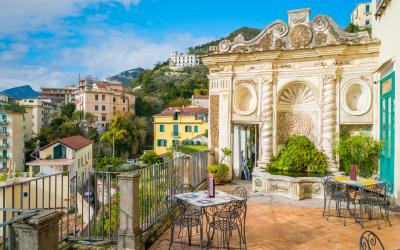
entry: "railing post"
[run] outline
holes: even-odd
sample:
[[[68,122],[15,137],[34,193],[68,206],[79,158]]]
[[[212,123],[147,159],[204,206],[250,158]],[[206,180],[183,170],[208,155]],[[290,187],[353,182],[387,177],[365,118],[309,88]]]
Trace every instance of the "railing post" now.
[[[42,210],[31,217],[24,219],[19,220],[15,222],[13,226],[15,234],[15,249],[20,250],[47,250],[58,249],[59,235],[59,221],[62,216],[63,212],[56,211]]]
[[[140,227],[140,221],[139,204],[140,200],[139,195],[139,183],[140,173],[123,173],[118,176],[119,181],[120,199],[120,221],[118,233],[118,249],[130,249],[134,250],[143,249],[142,238]]]

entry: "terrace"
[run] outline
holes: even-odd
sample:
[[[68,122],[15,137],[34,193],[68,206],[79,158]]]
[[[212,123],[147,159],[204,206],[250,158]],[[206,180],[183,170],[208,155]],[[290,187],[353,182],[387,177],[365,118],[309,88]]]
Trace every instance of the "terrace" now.
[[[196,154],[182,156],[163,163],[147,167],[134,172],[122,173],[86,172],[79,176],[75,173],[65,172],[20,181],[0,187],[0,204],[3,215],[2,234],[3,242],[10,242],[2,245],[4,249],[13,249],[11,244],[19,244],[17,235],[27,226],[36,228],[35,221],[52,224],[55,231],[51,234],[45,232],[47,237],[64,249],[85,249],[90,246],[99,249],[129,249],[167,249],[170,244],[170,227],[172,219],[176,215],[171,208],[172,202],[167,198],[178,192],[177,187],[182,184],[190,184],[201,190],[205,188],[204,181],[207,175],[206,165],[213,157],[207,150]],[[400,215],[396,208],[391,208],[390,215],[392,227],[382,221],[380,230],[376,225],[375,220],[366,220],[363,228],[352,219],[348,219],[345,227],[342,219],[332,215],[328,220],[323,215],[323,199],[309,199],[297,201],[278,196],[253,192],[250,181],[234,181],[217,187],[219,191],[230,193],[238,186],[244,186],[248,193],[245,234],[248,249],[358,249],[360,236],[366,229],[375,232],[380,238],[387,249],[399,249],[400,239],[396,232],[400,231]],[[200,230],[193,229],[192,246],[188,247],[188,239],[185,235],[178,238],[179,231],[176,227],[172,249],[200,249]],[[237,232],[233,232],[230,247],[234,249],[239,248],[239,238]],[[211,243],[211,248],[215,248],[217,243],[215,239]],[[35,241],[33,232],[29,239]],[[50,244],[46,241],[40,244]]]

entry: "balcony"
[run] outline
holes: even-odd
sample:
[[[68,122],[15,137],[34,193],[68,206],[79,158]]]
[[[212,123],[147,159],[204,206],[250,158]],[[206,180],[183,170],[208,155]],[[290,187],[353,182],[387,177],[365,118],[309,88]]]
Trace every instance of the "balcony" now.
[[[5,137],[3,136],[7,136],[10,134],[6,131],[0,131],[0,137],[2,136]]]
[[[0,119],[0,125],[7,125],[8,123],[9,122],[5,119]]]
[[[379,17],[380,16],[383,14],[386,8],[388,3],[391,0],[377,0],[376,3],[376,11],[375,16]]]
[[[9,156],[7,155],[0,155],[0,159],[9,159]]]
[[[8,148],[9,147],[9,143],[0,143],[0,148]]]

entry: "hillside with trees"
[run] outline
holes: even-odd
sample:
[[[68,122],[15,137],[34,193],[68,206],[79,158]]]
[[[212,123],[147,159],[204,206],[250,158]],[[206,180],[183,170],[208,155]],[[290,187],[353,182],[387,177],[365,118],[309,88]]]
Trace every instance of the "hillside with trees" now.
[[[208,50],[210,46],[218,46],[219,42],[225,39],[227,39],[233,41],[234,37],[235,37],[239,34],[241,34],[244,36],[245,40],[249,40],[257,36],[261,31],[261,29],[247,27],[243,27],[238,29],[231,33],[227,36],[214,41],[209,42],[204,44],[193,47],[190,47],[188,50],[189,53],[199,55],[204,55],[208,53]]]

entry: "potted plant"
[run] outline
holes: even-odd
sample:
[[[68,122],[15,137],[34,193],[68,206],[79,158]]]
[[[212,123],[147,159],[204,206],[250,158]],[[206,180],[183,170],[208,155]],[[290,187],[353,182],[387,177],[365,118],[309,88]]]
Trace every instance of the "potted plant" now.
[[[356,165],[358,170],[357,171],[360,176],[367,178],[374,174],[377,171],[378,167],[379,154],[381,149],[381,144],[379,141],[375,141],[372,137],[366,134],[361,133],[361,134],[349,136],[340,139],[336,147],[336,150],[339,156],[341,170],[346,172],[346,174],[349,174],[351,165]]]
[[[223,156],[218,164],[211,165],[207,167],[208,172],[215,180],[215,184],[217,185],[221,184],[222,179],[224,178],[229,171],[229,167],[225,164],[223,163],[224,159],[228,156],[231,156],[232,152],[232,150],[228,148],[223,148],[222,150]]]

